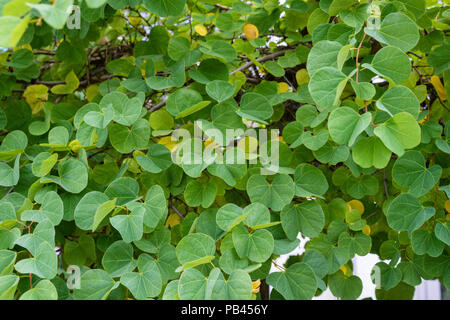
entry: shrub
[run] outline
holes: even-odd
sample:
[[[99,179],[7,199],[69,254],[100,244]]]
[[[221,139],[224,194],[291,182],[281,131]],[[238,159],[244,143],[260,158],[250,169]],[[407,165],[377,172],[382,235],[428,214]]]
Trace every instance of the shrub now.
[[[449,127],[450,61],[448,1],[424,0],[373,1],[361,0],[282,1],[200,0],[72,0],[38,1],[6,0],[0,6],[0,100],[0,202],[0,299],[312,299],[328,287],[337,298],[359,299],[363,282],[353,273],[352,258],[373,253],[383,259],[372,270],[377,299],[410,299],[422,279],[437,279],[450,288],[449,175]],[[285,264],[275,261],[280,255],[291,255]],[[300,238],[306,240],[305,250],[299,252]]]

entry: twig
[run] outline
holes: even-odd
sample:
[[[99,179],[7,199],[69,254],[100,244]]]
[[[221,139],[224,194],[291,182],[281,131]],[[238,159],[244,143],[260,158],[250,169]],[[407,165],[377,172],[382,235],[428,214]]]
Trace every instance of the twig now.
[[[169,204],[170,206],[181,219],[182,220],[184,219],[184,215],[177,209],[170,199],[169,200]]]
[[[366,33],[364,33],[363,37],[357,48],[356,61],[356,83],[358,83],[359,79],[359,58],[360,50],[362,46],[364,39],[365,41]]]
[[[273,59],[282,55],[289,51],[293,51],[293,49],[286,49],[284,50],[278,51],[262,57],[256,60],[258,62],[262,62]],[[254,65],[254,62],[253,61],[249,61],[240,67],[230,72],[230,75],[232,75],[236,73],[244,70]]]

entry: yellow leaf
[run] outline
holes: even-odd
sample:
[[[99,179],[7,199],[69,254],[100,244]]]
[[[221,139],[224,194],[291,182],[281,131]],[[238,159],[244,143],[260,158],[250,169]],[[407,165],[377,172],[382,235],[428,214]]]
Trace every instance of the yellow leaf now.
[[[80,149],[84,147],[79,143],[80,142],[76,139],[72,141],[71,141],[68,146],[69,146],[69,147],[73,152],[77,153],[79,150]]]
[[[141,17],[131,16],[129,17],[128,18],[128,19],[130,23],[133,27],[137,27],[142,24],[142,20]]]
[[[174,151],[177,145],[177,141],[171,138],[173,137],[169,136],[165,136],[167,137],[163,137],[157,142],[160,144],[161,144],[165,146],[172,152]]]
[[[76,75],[72,70],[71,72],[70,72],[66,75],[65,80],[65,84],[56,85],[52,87],[51,92],[55,94],[61,94],[61,95],[74,93],[73,92],[78,88],[79,84],[79,81]]]
[[[450,212],[450,199],[449,199],[447,200],[446,200],[445,204],[445,208],[447,212]]]
[[[297,71],[296,75],[296,79],[298,86],[300,86],[309,83],[310,78],[308,73],[306,69],[301,69]]]
[[[201,24],[194,26],[194,28],[196,33],[197,33],[201,36],[205,36],[207,34],[207,30],[205,26]]]
[[[369,225],[365,225],[363,229],[362,230],[363,233],[367,235],[370,235],[371,231],[371,229]]]
[[[36,85],[31,85],[26,88],[24,94],[23,92],[23,96],[28,104],[29,104],[32,110],[32,114],[36,114],[42,110],[45,103],[48,99],[48,87],[44,85],[40,84]]]
[[[277,83],[277,90],[278,88],[277,92],[280,93],[284,93],[289,91],[289,85],[285,82],[281,82]]]
[[[342,265],[340,268],[340,270],[345,274],[343,275],[347,275],[347,269],[345,265]]]
[[[257,37],[258,39],[259,34],[258,30],[256,26],[252,24],[245,24],[243,27],[243,31],[245,35],[248,40],[255,40]]]
[[[258,280],[252,282],[252,293],[258,293],[260,290],[260,286],[261,282],[258,278]]]
[[[444,87],[440,79],[437,75],[433,75],[430,80],[431,85],[432,84],[436,91],[440,99],[444,101],[447,100],[446,92]]]
[[[258,141],[255,137],[249,136],[245,136],[244,138],[239,140],[237,144],[237,148],[244,152],[246,154],[254,153],[257,150],[258,146]]]
[[[91,102],[99,93],[99,86],[96,84],[94,84],[87,87],[86,92],[86,97],[89,102]]]
[[[168,227],[168,226],[173,227],[181,223],[181,219],[180,218],[177,214],[173,213],[169,215],[166,221],[166,222],[165,226]]]
[[[347,205],[352,209],[354,209],[358,211],[362,214],[364,213],[364,206],[362,202],[358,200],[352,200],[348,202],[347,201]]]
[[[446,221],[450,221],[450,213],[446,215]]]

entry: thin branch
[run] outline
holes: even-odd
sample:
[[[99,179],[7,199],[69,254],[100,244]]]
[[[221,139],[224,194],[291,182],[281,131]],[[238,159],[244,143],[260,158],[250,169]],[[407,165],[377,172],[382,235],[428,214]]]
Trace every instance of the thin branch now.
[[[177,209],[170,199],[169,200],[169,204],[173,211],[175,211],[175,212],[181,219],[182,220],[184,219],[184,215]]]
[[[293,51],[293,49],[286,49],[284,50],[278,51],[262,57],[261,57],[255,61],[260,62],[262,62],[273,59],[280,56],[284,55],[285,53],[289,51]],[[230,72],[230,75],[232,75],[238,72],[245,70],[255,64],[251,61],[249,61],[240,67]]]

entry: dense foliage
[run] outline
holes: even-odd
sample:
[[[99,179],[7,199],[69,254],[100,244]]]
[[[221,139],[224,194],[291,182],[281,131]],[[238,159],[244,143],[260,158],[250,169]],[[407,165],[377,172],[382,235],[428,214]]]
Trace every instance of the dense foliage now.
[[[310,299],[329,288],[334,295],[343,299],[361,299],[362,281],[353,274],[352,257],[372,253],[384,260],[373,268],[377,299],[410,299],[422,279],[438,279],[450,289],[450,238],[449,135],[450,57],[448,0],[285,0],[220,0],[133,0],[0,0],[0,186],[0,299]],[[305,252],[293,255],[281,266],[276,258],[291,253],[300,246],[300,238],[306,240]],[[235,155],[246,157],[242,163],[217,161]],[[278,145],[279,164],[268,150]],[[192,136],[171,137],[184,129]],[[201,162],[186,161],[201,154]],[[222,138],[227,129],[236,134]],[[262,131],[271,138],[263,142]]]

